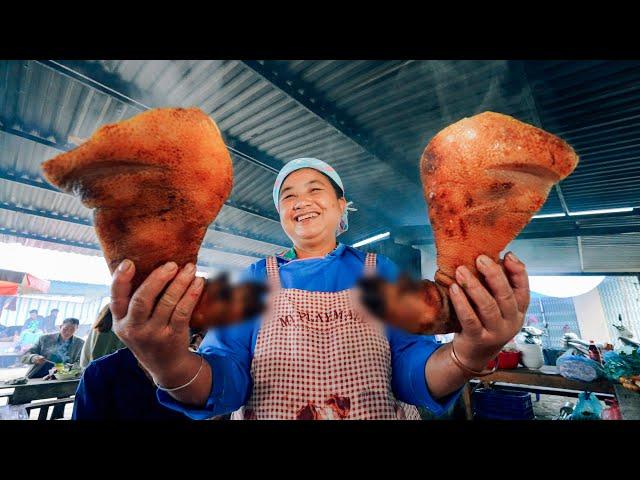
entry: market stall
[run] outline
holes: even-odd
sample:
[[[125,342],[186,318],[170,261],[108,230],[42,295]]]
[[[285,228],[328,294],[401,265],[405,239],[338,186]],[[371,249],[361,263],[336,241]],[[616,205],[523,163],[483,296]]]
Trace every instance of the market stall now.
[[[7,79],[5,101],[0,110],[0,268],[41,273],[52,285],[29,274],[0,274],[0,309],[7,340],[43,308],[78,321],[89,350],[98,348],[106,358],[99,368],[89,361],[77,404],[105,407],[83,418],[115,418],[154,411],[203,419],[236,412],[241,418],[352,419],[415,419],[418,405],[436,415],[454,406],[460,393],[467,418],[534,419],[531,396],[570,398],[556,413],[559,418],[637,418],[640,385],[637,341],[640,337],[640,232],[638,91],[639,61],[391,60],[50,60],[0,61],[0,78]],[[5,396],[11,405],[52,398],[53,418],[71,401],[77,381],[27,379]],[[0,367],[15,367],[31,341],[17,347],[6,340],[0,347]],[[163,287],[142,289],[134,298],[141,308],[127,309],[131,295],[151,274]],[[266,288],[273,290],[268,317],[262,317]],[[65,351],[70,347],[52,332],[48,342]],[[373,318],[397,329],[388,330],[363,320]],[[189,342],[208,334],[199,352]],[[452,336],[456,341],[439,345],[435,335]],[[106,381],[107,375],[124,380],[116,385]],[[366,394],[385,391],[382,401]],[[58,298],[38,298],[47,290]],[[133,399],[119,404],[124,392]]]
[[[462,401],[466,419],[483,418],[503,419],[514,418],[531,419],[535,418],[530,407],[530,395],[535,395],[539,401],[541,395],[577,398],[577,405],[570,402],[563,407],[566,414],[563,418],[558,410],[558,418],[570,419],[574,410],[587,400],[595,406],[594,419],[640,420],[640,358],[638,345],[622,342],[618,351],[609,350],[601,357],[589,358],[588,354],[569,349],[564,354],[560,366],[545,365],[535,368],[528,368],[522,365],[505,365],[494,372],[481,378],[472,380],[465,386]],[[518,411],[509,412],[510,400],[514,406],[519,403],[525,406]],[[518,360],[520,353],[502,352],[502,355],[517,355]],[[488,397],[492,397],[493,405],[486,406]],[[517,393],[527,394],[519,397]],[[608,406],[609,412],[604,411]]]

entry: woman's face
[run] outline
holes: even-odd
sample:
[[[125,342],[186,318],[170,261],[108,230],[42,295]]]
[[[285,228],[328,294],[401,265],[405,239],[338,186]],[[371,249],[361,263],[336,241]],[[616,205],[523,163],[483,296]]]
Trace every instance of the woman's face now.
[[[346,204],[345,198],[338,199],[336,193],[327,177],[316,170],[307,168],[295,171],[286,178],[281,188],[279,203],[281,224],[287,235],[295,245],[303,245],[307,243],[315,243],[333,238]]]

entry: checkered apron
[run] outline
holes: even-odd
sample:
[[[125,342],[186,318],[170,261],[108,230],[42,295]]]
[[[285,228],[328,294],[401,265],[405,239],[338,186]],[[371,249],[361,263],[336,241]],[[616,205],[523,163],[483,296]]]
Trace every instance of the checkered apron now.
[[[416,408],[395,400],[391,387],[391,354],[388,340],[381,323],[368,315],[359,307],[351,289],[335,292],[318,292],[281,288],[276,257],[269,257],[267,261],[267,276],[273,291],[271,314],[264,318],[257,339],[251,369],[253,384],[252,394],[247,404],[233,418],[256,419],[421,419]],[[375,272],[376,254],[368,254],[365,263],[365,275]]]

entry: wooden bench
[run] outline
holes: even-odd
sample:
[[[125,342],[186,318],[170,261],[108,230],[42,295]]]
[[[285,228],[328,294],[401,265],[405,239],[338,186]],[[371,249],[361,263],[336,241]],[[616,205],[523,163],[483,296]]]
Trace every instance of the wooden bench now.
[[[6,385],[0,384],[0,398],[7,397],[7,405],[23,405],[29,414],[32,410],[39,409],[38,416],[38,420],[53,420],[63,418],[64,414],[64,409],[67,404],[74,402],[76,390],[80,380],[79,379],[67,380],[52,380],[30,379],[25,385]]]

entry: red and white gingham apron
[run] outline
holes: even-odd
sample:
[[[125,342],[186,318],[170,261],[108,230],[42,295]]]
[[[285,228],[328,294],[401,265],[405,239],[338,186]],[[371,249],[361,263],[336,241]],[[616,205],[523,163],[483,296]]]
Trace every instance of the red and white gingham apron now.
[[[319,292],[281,288],[276,257],[269,257],[267,261],[267,276],[273,291],[271,314],[264,318],[257,339],[251,368],[253,389],[249,402],[233,417],[251,419],[420,419],[416,407],[396,401],[391,388],[391,356],[389,343],[381,323],[365,314],[355,301],[351,289],[335,292]],[[370,274],[375,270],[376,254],[367,254],[364,274]]]

